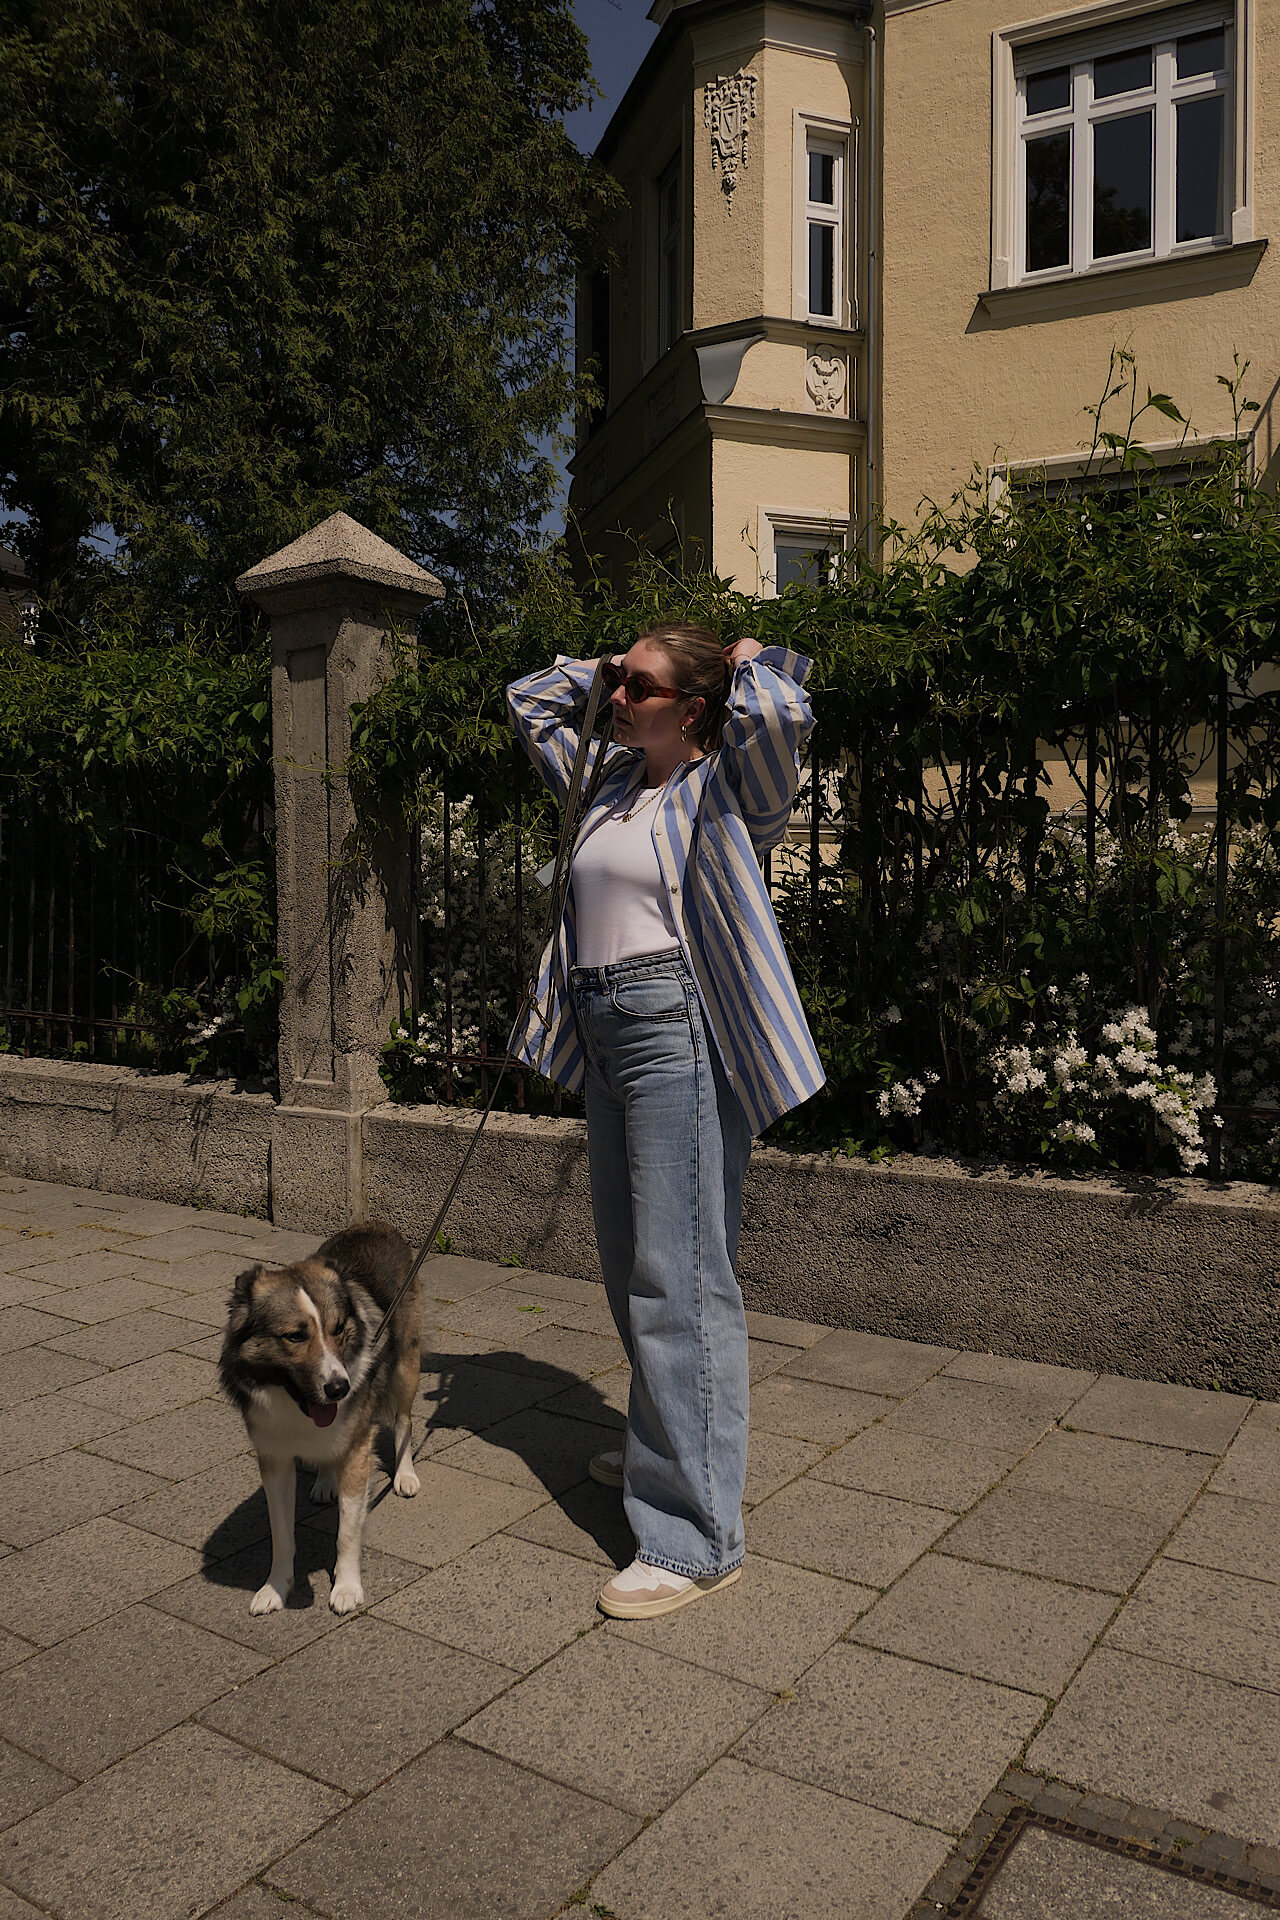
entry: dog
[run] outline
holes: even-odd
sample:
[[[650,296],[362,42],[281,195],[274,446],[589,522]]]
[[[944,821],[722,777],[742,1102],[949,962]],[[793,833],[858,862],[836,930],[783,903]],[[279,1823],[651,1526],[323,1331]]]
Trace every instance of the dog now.
[[[404,1238],[390,1226],[372,1223],[348,1228],[325,1241],[311,1258],[276,1269],[257,1265],[236,1277],[219,1367],[222,1388],[240,1411],[257,1454],[271,1523],[271,1573],[250,1601],[250,1614],[265,1615],[283,1608],[293,1582],[295,1461],[318,1468],[314,1497],[339,1501],[337,1557],[329,1605],[340,1616],[364,1605],[360,1558],[374,1441],[379,1427],[394,1425],[393,1490],[409,1498],[421,1489],[411,1452],[411,1410],[419,1382],[422,1303],[417,1277],[395,1309],[381,1342],[373,1343],[374,1330],[410,1270],[412,1254]]]

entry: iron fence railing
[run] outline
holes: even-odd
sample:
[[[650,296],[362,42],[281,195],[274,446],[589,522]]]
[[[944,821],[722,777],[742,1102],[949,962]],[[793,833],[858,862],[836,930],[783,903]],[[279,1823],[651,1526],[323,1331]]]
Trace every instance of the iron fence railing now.
[[[50,804],[0,805],[0,1040],[10,1053],[84,1059],[147,1067],[176,1065],[212,1019],[216,1023],[219,1061],[234,1072],[255,1073],[263,1064],[232,1011],[231,990],[244,978],[245,956],[235,938],[212,938],[196,930],[188,910],[198,889],[181,864],[173,826],[174,800],[139,784],[124,795],[114,794],[110,813],[91,823],[68,820]],[[259,806],[250,831],[264,842],[269,823],[265,806]]]
[[[1225,1035],[1232,990],[1227,894],[1238,822],[1280,778],[1277,715],[1221,681],[1209,709],[1190,725],[1163,714],[1155,687],[1145,710],[1097,698],[1062,716],[1054,738],[992,748],[989,722],[978,724],[970,752],[956,751],[954,738],[887,769],[877,762],[871,734],[830,749],[812,741],[788,837],[766,864],[766,873],[800,977],[815,964],[838,916],[840,958],[852,992],[871,1008],[886,990],[886,954],[920,928],[941,889],[962,890],[980,874],[1003,879],[1028,898],[1041,886],[1041,854],[1055,836],[1075,835],[1089,876],[1098,874],[1101,841],[1147,846],[1146,887],[1156,885],[1155,841],[1171,810],[1184,816],[1184,856],[1197,868],[1212,1024],[1211,1061],[1223,1120],[1279,1123],[1280,1107],[1232,1096]],[[418,936],[412,992],[392,1077],[398,1095],[453,1103],[486,1100],[505,1051],[516,1006],[536,960],[544,897],[534,877],[554,845],[550,804],[525,768],[515,814],[490,812],[483,796],[437,796],[423,830],[415,870]],[[1167,983],[1153,898],[1134,902],[1129,993],[1159,1025]],[[511,1074],[510,1104],[518,1110],[577,1111],[577,1105],[521,1067]],[[943,1081],[929,1099],[961,1116],[976,1104],[973,1089]],[[1209,1135],[1209,1177],[1221,1175],[1221,1134]]]

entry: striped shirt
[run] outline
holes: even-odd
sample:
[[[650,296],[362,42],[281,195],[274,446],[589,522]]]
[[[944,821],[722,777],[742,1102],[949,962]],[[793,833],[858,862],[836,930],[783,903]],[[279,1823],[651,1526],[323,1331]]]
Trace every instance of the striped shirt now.
[[[811,662],[789,650],[769,646],[734,669],[721,747],[714,753],[676,767],[654,809],[652,839],[681,945],[729,1080],[755,1134],[818,1091],[825,1076],[803,1012],[762,874],[763,859],[785,835],[798,784],[798,755],[814,723],[803,689]],[[545,782],[564,803],[594,669],[589,663],[564,660],[510,685],[506,695],[513,725]],[[577,956],[572,892],[561,925],[543,955],[533,1011],[516,1046],[517,1057],[573,1091],[581,1088],[586,1072],[567,984]],[[610,808],[641,791],[647,769],[642,751],[610,744],[601,785],[580,831],[587,833]]]

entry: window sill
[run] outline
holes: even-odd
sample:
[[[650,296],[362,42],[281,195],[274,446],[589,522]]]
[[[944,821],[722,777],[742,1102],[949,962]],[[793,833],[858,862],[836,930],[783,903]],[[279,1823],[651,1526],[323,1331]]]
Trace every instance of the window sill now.
[[[1268,243],[1264,239],[1114,268],[1099,268],[1054,280],[988,290],[979,295],[967,332],[1053,320],[1074,315],[1212,293],[1249,284]]]

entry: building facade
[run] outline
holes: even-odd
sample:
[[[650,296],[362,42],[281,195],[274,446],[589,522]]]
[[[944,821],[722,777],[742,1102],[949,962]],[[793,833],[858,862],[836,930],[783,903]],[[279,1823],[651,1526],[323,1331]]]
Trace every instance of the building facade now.
[[[661,554],[683,549],[756,592],[796,573],[811,552],[855,538],[865,492],[866,169],[862,158],[867,100],[867,6],[860,0],[655,0],[660,33],[605,133],[597,153],[623,187],[626,205],[615,236],[615,267],[583,287],[578,310],[578,352],[600,368],[604,406],[581,430],[569,503],[585,545],[620,573],[637,542]]]
[[[1068,8],[1053,0],[654,0],[659,34],[597,149],[625,193],[612,267],[580,290],[577,352],[600,368],[604,404],[580,429],[569,504],[584,545],[620,577],[636,545],[708,562],[746,591],[773,593],[885,518],[912,524],[925,500],[945,503],[972,473],[1078,472],[1114,348],[1134,353],[1140,388],[1171,393],[1191,427],[1143,420],[1174,466],[1236,430],[1227,380],[1248,361],[1242,392],[1261,409],[1245,421],[1260,471],[1280,472],[1280,258],[1270,245],[1280,187],[1280,0],[1097,0]]]

